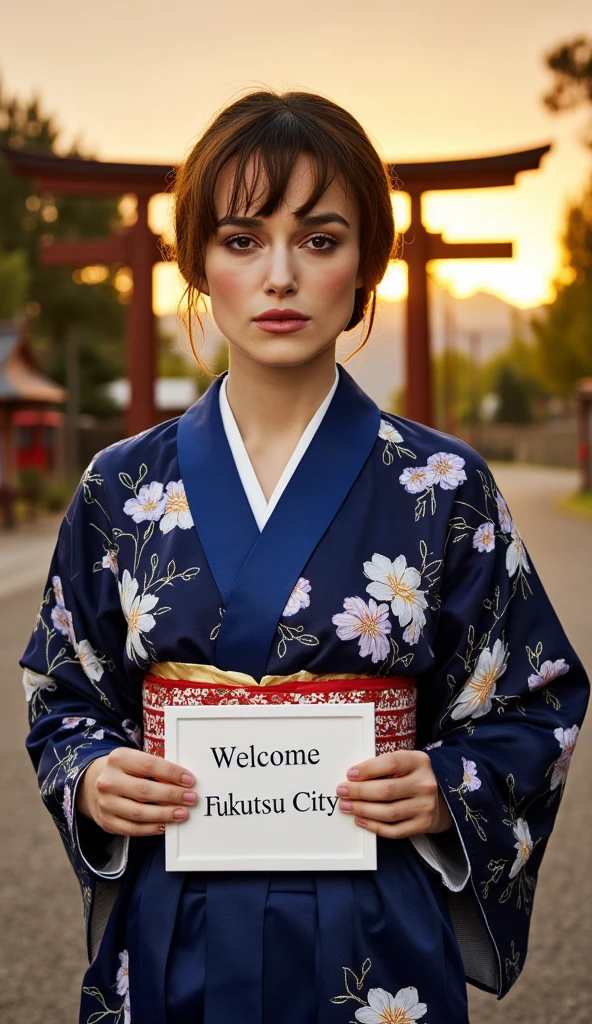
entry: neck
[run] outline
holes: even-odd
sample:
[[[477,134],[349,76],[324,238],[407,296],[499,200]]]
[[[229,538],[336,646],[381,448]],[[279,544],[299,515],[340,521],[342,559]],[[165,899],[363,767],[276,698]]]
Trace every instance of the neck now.
[[[332,345],[315,359],[300,366],[286,368],[263,366],[245,358],[241,353],[231,353],[229,371],[226,388],[228,400],[247,450],[251,444],[255,446],[280,440],[289,443],[294,442],[294,446],[333,385],[335,377],[335,353]]]

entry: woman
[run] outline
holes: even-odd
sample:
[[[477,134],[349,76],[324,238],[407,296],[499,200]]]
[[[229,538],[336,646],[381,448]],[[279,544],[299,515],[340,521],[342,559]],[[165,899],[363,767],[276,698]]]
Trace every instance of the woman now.
[[[100,452],[85,472],[61,528],[36,626],[22,661],[32,724],[27,745],[46,801],[80,880],[87,916],[90,965],[83,983],[80,1021],[115,1020],[138,1024],[344,1022],[467,1024],[466,979],[503,997],[522,969],[537,871],[554,821],[588,694],[587,678],[559,623],[489,469],[472,449],[452,437],[379,410],[334,360],[337,336],[374,314],[375,293],[393,252],[395,239],[388,173],[362,128],[346,111],[316,94],[258,91],[226,107],[205,131],[178,172],[175,188],[177,255],[191,309],[205,292],[229,345],[230,368],[187,413]],[[377,755],[351,768],[336,788],[340,811],[379,836],[377,871],[270,873],[164,871],[164,826],[187,819],[199,799],[193,774],[163,758],[163,705],[278,701],[372,701],[376,705]]]

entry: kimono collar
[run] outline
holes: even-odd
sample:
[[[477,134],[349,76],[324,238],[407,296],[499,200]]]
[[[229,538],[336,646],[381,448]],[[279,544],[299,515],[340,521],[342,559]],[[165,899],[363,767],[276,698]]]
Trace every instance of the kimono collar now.
[[[283,492],[318,428],[330,404],[339,382],[339,372],[335,366],[335,380],[327,395],[304,430],[269,500],[266,499],[256,475],[228,401],[226,393],[227,375],[223,377],[219,392],[220,410],[225,433],[248,501],[260,531],[262,530]]]
[[[380,424],[380,410],[342,367],[338,367],[339,383],[321,422],[261,531],[258,527],[246,495],[223,426],[219,399],[220,379],[179,419],[177,439],[178,461],[194,523],[225,609],[216,644],[215,663],[219,668],[246,672],[259,679],[265,674],[268,655],[281,615],[290,595],[312,553],[336,515],[369,456],[376,441]]]

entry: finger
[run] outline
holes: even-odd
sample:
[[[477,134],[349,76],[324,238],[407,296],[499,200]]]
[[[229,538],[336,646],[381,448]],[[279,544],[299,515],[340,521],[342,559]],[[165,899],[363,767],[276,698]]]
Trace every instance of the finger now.
[[[375,802],[381,801],[390,802],[410,797],[415,793],[415,787],[413,777],[408,775],[395,778],[384,778],[362,782],[350,782],[342,783],[336,788],[336,792],[340,799],[347,801],[360,800]]]
[[[416,751],[401,750],[382,754],[352,766],[347,772],[347,780],[358,781],[389,776],[399,776],[409,774],[429,761],[429,756],[423,751]]]
[[[352,802],[351,810],[345,812],[365,820],[386,822],[390,823],[416,817],[425,814],[426,826],[431,824],[432,816],[427,814],[421,803],[414,799],[407,799],[388,803],[377,802],[379,803],[356,801]]]
[[[184,768],[156,755],[152,755],[129,747],[118,747],[108,755],[111,765],[118,767],[129,774],[158,780],[188,787],[195,783],[195,775]]]
[[[133,822],[122,818],[109,818],[102,826],[103,829],[111,834],[135,837],[154,836],[158,835],[162,836],[164,833],[164,822],[146,824]]]
[[[356,825],[364,828],[368,831],[380,836],[390,839],[402,839],[418,834],[423,834],[425,830],[421,819],[416,818],[412,818],[393,823],[387,823],[370,819],[355,818]]]
[[[189,809],[184,807],[166,806],[142,803],[121,797],[114,797],[105,809],[110,817],[126,821],[130,823],[143,824],[176,822],[185,820],[189,814]]]
[[[159,782],[122,773],[118,773],[116,778],[111,781],[110,788],[116,795],[145,803],[168,805],[193,805],[197,803],[198,797],[195,791],[187,788]]]

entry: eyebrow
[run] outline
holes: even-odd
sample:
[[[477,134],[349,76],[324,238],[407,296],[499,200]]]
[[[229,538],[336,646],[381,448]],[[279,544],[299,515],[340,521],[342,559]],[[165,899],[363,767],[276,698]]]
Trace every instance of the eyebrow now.
[[[341,224],[347,228],[351,228],[349,222],[342,216],[335,212],[330,212],[321,214],[309,215],[304,217],[298,218],[303,227],[311,227],[318,226],[334,222]],[[257,218],[249,217],[237,217],[225,216],[216,222],[216,227],[219,228],[227,225],[236,227],[251,228],[262,227],[263,221]]]

